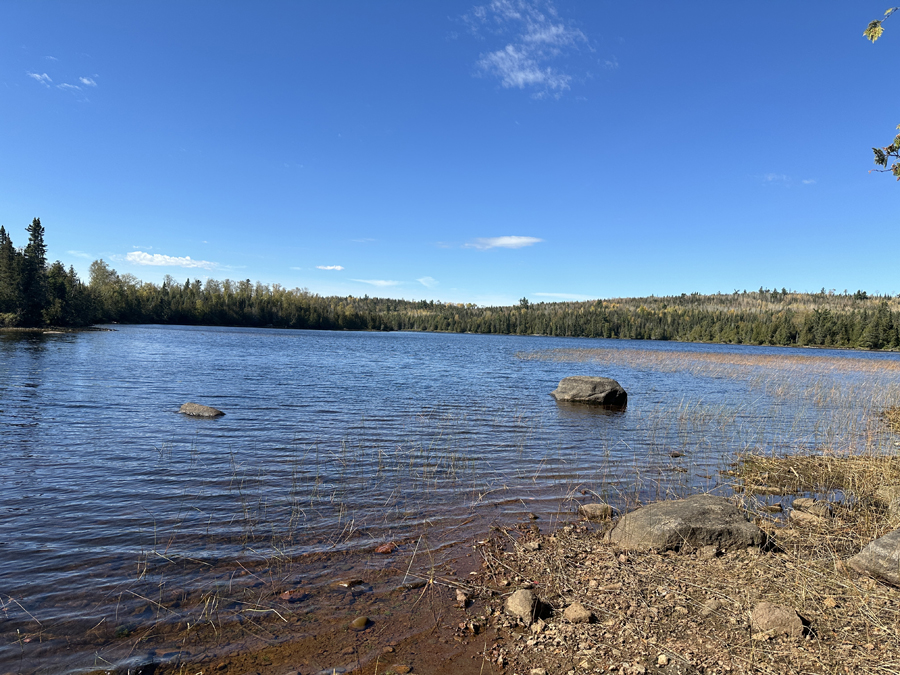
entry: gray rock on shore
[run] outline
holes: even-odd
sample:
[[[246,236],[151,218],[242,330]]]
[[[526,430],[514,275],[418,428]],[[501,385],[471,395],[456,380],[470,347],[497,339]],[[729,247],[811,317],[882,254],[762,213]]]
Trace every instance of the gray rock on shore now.
[[[570,376],[562,379],[557,388],[550,393],[558,401],[584,403],[619,408],[624,408],[627,403],[627,393],[616,380],[610,378],[587,376]]]
[[[213,418],[223,416],[225,413],[215,408],[194,403],[190,402],[183,404],[179,410],[179,413],[194,417]]]
[[[537,600],[531,590],[522,589],[515,592],[506,599],[505,608],[506,613],[520,619],[527,625],[531,625],[535,617],[536,605]]]
[[[858,554],[849,560],[849,565],[857,571],[889,583],[896,586],[900,586],[900,529],[891,532],[871,542]]]
[[[698,548],[713,546],[722,551],[763,545],[766,539],[764,533],[754,524],[749,521],[747,515],[727,499],[706,495],[695,495],[685,499],[659,502],[643,507],[625,515],[606,536],[607,540],[625,549],[636,549],[679,550],[685,545]]]

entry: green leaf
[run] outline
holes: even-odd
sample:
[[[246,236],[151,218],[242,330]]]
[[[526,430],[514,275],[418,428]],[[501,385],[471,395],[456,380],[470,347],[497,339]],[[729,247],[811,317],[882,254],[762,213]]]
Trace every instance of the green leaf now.
[[[864,32],[864,37],[868,38],[873,43],[882,35],[883,31],[880,20],[876,20],[869,23],[867,28]]]
[[[879,148],[872,148],[875,156],[874,161],[875,164],[880,166],[887,167],[887,159],[885,154],[883,150]]]

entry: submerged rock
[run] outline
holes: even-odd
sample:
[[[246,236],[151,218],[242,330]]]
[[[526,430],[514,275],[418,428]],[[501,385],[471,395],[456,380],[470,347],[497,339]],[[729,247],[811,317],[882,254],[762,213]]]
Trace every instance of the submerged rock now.
[[[857,571],[900,587],[900,530],[895,530],[882,537],[871,542],[858,554],[849,560],[850,566]]]
[[[557,388],[550,393],[558,401],[585,403],[623,409],[627,403],[627,393],[616,380],[604,377],[582,376],[573,376],[562,379]]]
[[[682,500],[663,501],[643,507],[624,516],[606,536],[609,541],[623,548],[641,549],[678,550],[686,545],[698,548],[714,546],[721,551],[762,545],[765,541],[765,535],[757,526],[749,521],[746,514],[725,498],[706,495],[696,495]]]
[[[225,415],[223,411],[207,406],[189,402],[184,404],[179,408],[179,413],[195,417],[210,418],[219,417]]]

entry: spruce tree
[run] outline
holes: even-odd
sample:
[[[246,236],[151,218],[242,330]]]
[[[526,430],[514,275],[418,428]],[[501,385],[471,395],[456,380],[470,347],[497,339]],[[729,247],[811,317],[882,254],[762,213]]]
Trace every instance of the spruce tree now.
[[[0,226],[0,315],[7,315],[0,320],[0,325],[13,325],[16,321],[19,308],[19,288],[20,284],[19,273],[19,262],[20,255],[14,247],[12,241],[4,227]]]
[[[34,218],[30,226],[26,228],[29,234],[29,241],[24,250],[24,257],[22,262],[21,285],[21,323],[25,326],[40,326],[43,322],[43,312],[47,304],[47,290],[46,247],[44,241],[44,230],[38,218]]]

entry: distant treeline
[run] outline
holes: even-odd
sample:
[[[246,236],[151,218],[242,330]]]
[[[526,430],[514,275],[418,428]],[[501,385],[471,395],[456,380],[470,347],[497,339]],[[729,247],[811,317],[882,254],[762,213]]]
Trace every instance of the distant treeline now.
[[[36,218],[28,229],[30,238],[25,249],[15,249],[7,233],[0,226],[0,326],[79,326],[97,323],[142,323],[246,326],[313,329],[390,331],[405,330],[643,339],[748,344],[827,346],[875,349],[900,349],[900,298],[868,295],[864,291],[804,293],[764,289],[713,295],[687,294],[668,297],[628,298],[575,302],[531,303],[523,298],[516,306],[482,307],[476,305],[347,296],[322,297],[307,290],[243,281],[190,280],[180,283],[168,275],[161,285],[143,282],[130,274],[119,274],[100,259],[91,264],[89,284],[82,283],[74,271],[57,262],[47,265],[41,222]]]

